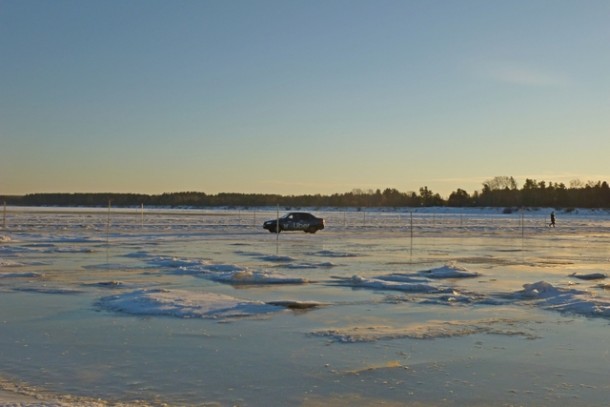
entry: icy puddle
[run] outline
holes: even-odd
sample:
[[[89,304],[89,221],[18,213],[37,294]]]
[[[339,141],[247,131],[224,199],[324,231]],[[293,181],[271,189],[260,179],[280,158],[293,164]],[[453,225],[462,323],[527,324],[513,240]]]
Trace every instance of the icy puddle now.
[[[278,405],[323,406],[415,405],[420,406],[556,405],[607,406],[610,344],[607,340],[610,318],[609,264],[610,260],[610,215],[593,211],[557,212],[561,227],[545,228],[545,210],[507,215],[495,210],[434,210],[371,212],[320,210],[312,212],[327,219],[327,228],[314,235],[299,233],[270,234],[262,229],[262,221],[276,217],[276,211],[158,210],[142,215],[139,210],[67,210],[36,208],[10,208],[0,240],[0,406],[261,406]]]

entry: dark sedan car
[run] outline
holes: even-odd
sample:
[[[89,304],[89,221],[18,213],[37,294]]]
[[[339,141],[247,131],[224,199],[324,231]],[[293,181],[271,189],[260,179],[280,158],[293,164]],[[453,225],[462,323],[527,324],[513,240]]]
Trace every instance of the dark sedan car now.
[[[319,230],[324,229],[325,225],[324,219],[315,216],[309,213],[301,212],[291,212],[279,218],[279,230],[277,226],[277,219],[269,220],[263,223],[263,228],[268,230],[272,233],[278,233],[282,231],[295,231],[300,230],[309,233],[314,233]]]

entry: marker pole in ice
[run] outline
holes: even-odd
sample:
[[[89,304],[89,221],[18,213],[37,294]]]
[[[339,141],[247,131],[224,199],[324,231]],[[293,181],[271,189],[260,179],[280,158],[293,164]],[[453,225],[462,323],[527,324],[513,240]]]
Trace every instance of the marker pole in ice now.
[[[106,226],[107,242],[108,243],[109,236],[110,222],[111,216],[110,218],[111,208],[111,200],[108,200],[108,207],[107,222]]]
[[[413,246],[413,213],[414,212],[410,211],[410,252],[412,258]]]
[[[279,215],[279,204],[277,205],[276,222],[276,256],[279,256],[279,236],[280,232]]]
[[[521,211],[521,222],[522,236],[522,240],[524,237],[524,213],[522,208]]]
[[[279,239],[280,228],[279,219],[279,203],[277,206],[276,223],[276,239],[280,240]]]
[[[3,204],[3,229],[6,229],[6,201],[4,201]]]
[[[109,262],[108,257],[109,259],[109,236],[110,226],[110,222],[111,216],[110,218],[111,210],[111,201],[109,198],[108,203],[108,213],[106,229],[106,239],[107,237],[106,246],[106,257],[107,263]]]
[[[143,230],[144,227],[144,205],[142,202],[141,207],[141,226]]]

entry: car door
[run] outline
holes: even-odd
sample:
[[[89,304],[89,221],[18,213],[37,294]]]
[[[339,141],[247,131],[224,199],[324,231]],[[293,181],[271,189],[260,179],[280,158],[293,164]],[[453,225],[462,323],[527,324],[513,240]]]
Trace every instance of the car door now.
[[[290,214],[285,217],[285,222],[283,223],[283,227],[284,229],[289,231],[291,230],[295,230],[296,219],[295,218],[295,214]]]

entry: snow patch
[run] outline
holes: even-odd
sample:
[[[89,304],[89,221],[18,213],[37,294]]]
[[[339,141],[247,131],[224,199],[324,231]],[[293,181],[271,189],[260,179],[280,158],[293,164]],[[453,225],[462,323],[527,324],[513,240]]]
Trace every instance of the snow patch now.
[[[66,247],[52,247],[44,251],[46,253],[94,253],[94,250],[90,248],[86,248],[73,246],[68,246]]]
[[[291,269],[307,269],[330,268],[335,267],[338,265],[337,264],[330,262],[323,262],[319,263],[295,263],[283,265],[279,266],[279,267]]]
[[[480,276],[480,274],[475,272],[471,272],[464,268],[451,264],[437,268],[413,273],[394,273],[375,277],[375,279],[387,282],[426,285],[430,285],[431,280],[447,279],[470,278]],[[441,288],[440,291],[446,291],[446,288]]]
[[[196,267],[200,266],[206,262],[198,260],[181,259],[176,257],[155,257],[150,259],[148,263],[153,266],[159,267],[170,268],[176,268],[183,267],[187,268],[192,267]]]
[[[255,285],[278,284],[304,284],[309,282],[305,278],[290,277],[268,271],[254,271],[242,266],[233,264],[218,264],[200,260],[187,260],[158,258],[152,261],[155,264],[161,264],[167,267],[173,267],[175,272],[179,274],[188,274],[218,282],[239,285]]]
[[[610,301],[594,297],[591,293],[582,290],[570,289],[556,287],[549,283],[544,281],[540,281],[535,283],[523,285],[524,289],[507,296],[507,298],[519,301],[528,301],[535,305],[544,309],[590,317],[599,317],[610,318]]]
[[[448,264],[441,267],[428,270],[421,271],[420,274],[428,278],[437,279],[462,278],[470,278],[479,277],[480,273],[468,271],[466,268],[461,267],[454,264]]]
[[[301,278],[284,276],[266,271],[256,271],[244,270],[240,271],[216,274],[211,274],[207,276],[210,280],[237,285],[256,285],[279,284],[303,284],[308,283],[308,280]]]
[[[246,317],[276,312],[278,307],[259,301],[244,300],[225,295],[207,292],[193,292],[185,290],[150,289],[142,289],[100,299],[97,304],[102,308],[112,311],[134,315],[167,316],[182,318],[219,318]]]
[[[10,260],[8,260],[0,258],[0,267],[4,268],[5,267],[20,267],[25,265],[22,263]]]
[[[334,276],[332,277],[335,281],[337,285],[382,290],[394,290],[415,293],[443,293],[453,292],[453,289],[445,287],[437,287],[429,284],[397,281],[390,281],[377,278],[367,278],[357,275],[350,277],[342,277]]]
[[[342,258],[343,257],[347,258],[348,257],[358,257],[358,255],[353,253],[345,252],[341,252],[329,250],[322,250],[317,252],[311,253],[314,255],[324,257]]]
[[[15,291],[35,293],[42,294],[53,294],[66,295],[81,294],[82,291],[75,289],[64,287],[59,287],[43,285],[41,286],[29,286],[19,287],[12,289]]]

